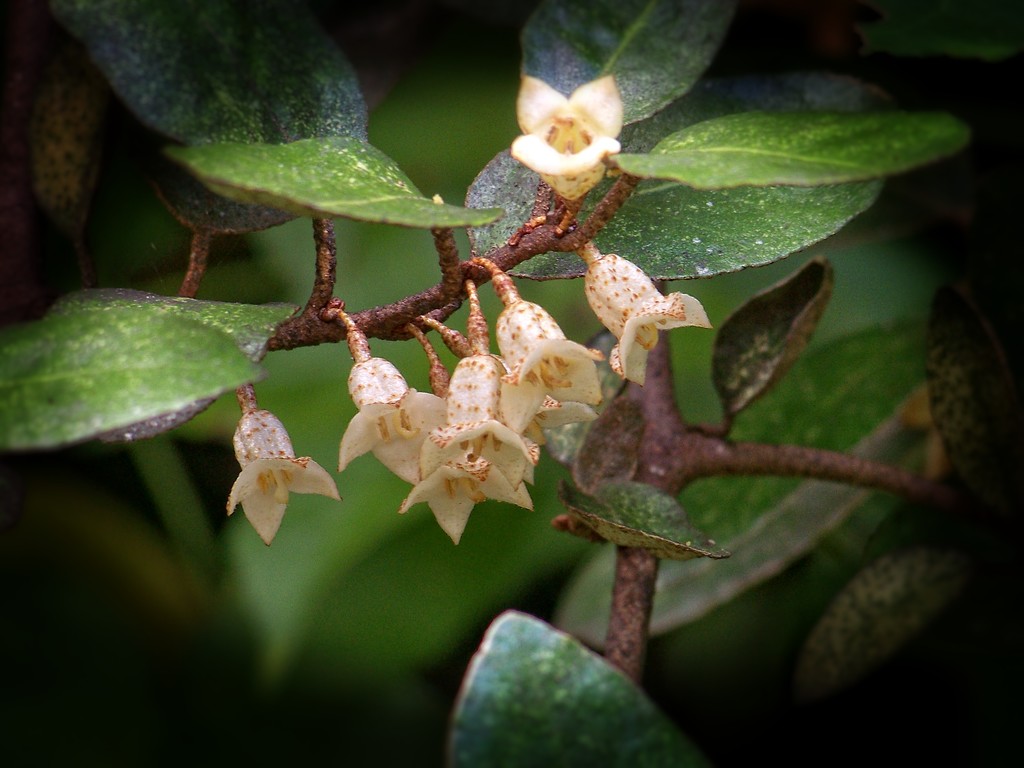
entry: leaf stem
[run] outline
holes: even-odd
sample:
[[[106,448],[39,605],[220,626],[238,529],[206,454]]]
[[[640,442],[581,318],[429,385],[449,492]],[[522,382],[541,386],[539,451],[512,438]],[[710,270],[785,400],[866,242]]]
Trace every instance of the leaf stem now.
[[[442,292],[450,297],[456,297],[461,293],[462,285],[462,273],[460,265],[460,257],[452,228],[431,229],[431,232],[439,258],[439,264],[442,276],[440,285]]]
[[[209,253],[212,237],[209,230],[195,230],[193,234],[190,246],[189,264],[178,293],[180,297],[195,298],[207,267]]]

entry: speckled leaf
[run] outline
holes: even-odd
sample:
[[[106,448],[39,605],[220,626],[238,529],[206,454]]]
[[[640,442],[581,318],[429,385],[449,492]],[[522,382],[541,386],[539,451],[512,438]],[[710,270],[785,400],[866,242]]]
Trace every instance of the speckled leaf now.
[[[700,557],[719,559],[729,557],[729,553],[691,525],[685,511],[674,498],[644,483],[630,482],[615,482],[603,484],[591,495],[585,494],[564,481],[559,488],[559,497],[571,516],[606,540],[618,545],[649,549],[660,558],[683,560]]]
[[[57,49],[38,88],[29,128],[30,134],[33,190],[37,201],[58,228],[79,247],[83,247],[83,232],[92,195],[98,177],[102,147],[102,131],[109,98],[109,89],[98,70],[90,62],[83,48],[76,42],[68,40]]]
[[[147,309],[145,305],[116,307],[105,311],[82,309],[49,315],[35,322],[0,329],[0,400],[5,404],[0,413],[0,450],[21,450],[51,448],[83,441],[142,421],[180,410],[262,377],[262,370],[243,354],[229,334],[194,320]]]
[[[550,0],[542,3],[527,22],[522,34],[524,73],[538,78],[567,95],[580,85],[607,74],[614,74],[623,99],[625,123],[630,123],[648,117],[691,88],[710,63],[723,39],[732,19],[736,3],[732,0],[709,2],[701,0],[600,0],[594,3],[578,0]]]
[[[631,480],[637,467],[641,440],[645,426],[642,409],[639,403],[625,397],[616,397],[608,403],[597,420],[591,422],[572,468],[573,481],[585,492],[594,494],[603,483]]]
[[[905,112],[890,110],[877,112],[777,112],[757,111],[726,115],[691,126],[666,136],[647,154],[622,153],[613,160],[624,171],[643,178],[673,180],[700,189],[718,189],[749,185],[760,186],[783,185],[815,186],[873,179],[901,173],[953,154],[967,144],[969,133],[967,126],[949,114],[940,112]]]
[[[733,554],[726,560],[664,561],[661,567],[651,629],[658,634],[698,619],[741,593],[773,577],[810,552],[827,536],[872,498],[896,506],[896,498],[859,488],[821,481],[796,482],[780,478],[749,478],[725,477],[708,479],[689,486],[679,498],[693,520]],[[921,382],[923,333],[916,327],[869,328],[800,357],[790,374],[738,418],[732,436],[738,440],[811,445],[848,452],[878,461],[899,464],[919,454],[924,436],[891,414]],[[559,601],[556,623],[589,643],[601,644],[606,631],[614,558],[603,554],[592,559],[575,577]],[[826,425],[819,416],[830,414]]]
[[[148,322],[149,318],[161,315],[168,315],[193,320],[228,334],[242,352],[254,362],[259,362],[265,354],[267,341],[281,323],[297,312],[299,306],[282,303],[255,305],[199,300],[190,298],[164,296],[128,289],[115,288],[77,291],[63,296],[50,310],[50,314],[75,315],[87,312],[109,312],[113,310],[132,309],[139,313],[139,323]]]
[[[170,3],[160,0],[51,0],[50,7],[56,18],[87,46],[91,55],[125,105],[148,127],[187,144],[230,141],[277,143],[318,136],[366,136],[366,110],[353,69],[305,4],[285,0],[188,0]]]
[[[224,141],[279,143],[304,138],[339,135],[366,138],[367,113],[353,68],[305,5],[284,0],[229,0],[166,2],[159,0],[53,0],[50,6],[56,18],[88,47],[90,54],[126,106],[144,125],[188,145]],[[245,205],[212,196],[206,188],[159,167],[154,170],[157,187],[168,208],[187,227],[228,234],[258,230],[287,221],[292,215],[261,206]]]
[[[575,461],[593,422],[575,422],[544,430],[546,452],[564,466],[571,467]],[[585,347],[601,351],[604,355],[603,359],[596,362],[603,404],[612,402],[623,388],[625,383],[621,376],[613,371],[608,362],[610,351],[618,341],[609,331],[601,331],[586,342]]]
[[[492,222],[504,213],[501,208],[468,209],[436,202],[420,195],[415,186],[391,159],[368,143],[352,137],[334,137],[298,141],[288,144],[245,144],[231,143],[167,148],[167,155],[184,165],[214,191],[238,201],[264,204],[300,215],[316,217],[339,217],[425,228],[471,226]]]
[[[943,288],[936,295],[929,324],[927,365],[932,416],[943,438],[949,458],[966,484],[984,501],[1006,514],[1021,510],[1024,499],[1024,417],[1003,351],[988,324],[969,301],[955,289]]]
[[[881,19],[859,26],[868,51],[889,53],[901,56],[938,56],[973,57],[989,60],[1005,59],[1024,49],[1024,4],[1002,0],[973,0],[969,2],[935,2],[931,0],[872,0],[871,5],[881,12]]]
[[[916,547],[883,555],[863,569],[835,597],[808,636],[798,656],[793,684],[796,697],[804,702],[832,695],[857,682],[899,651],[960,594],[970,575],[970,560],[958,551]]]
[[[492,623],[468,668],[455,703],[447,764],[455,768],[476,768],[480,766],[610,766],[626,768],[657,765],[700,768],[710,765],[704,756],[646,696],[640,688],[575,639],[530,616],[507,610]]]
[[[595,240],[602,252],[624,254],[644,268],[653,278],[672,279],[703,277],[771,263],[832,234],[873,203],[882,187],[878,181],[816,187],[748,187],[720,190],[697,190],[672,181],[644,180],[628,202]],[[665,136],[688,126],[723,115],[754,110],[852,110],[877,109],[882,105],[877,92],[852,80],[819,73],[713,79],[702,83],[659,113],[624,130],[621,139],[624,152],[646,153]],[[501,204],[508,213],[499,223],[469,231],[478,253],[502,244],[530,214],[538,177],[504,152],[495,157],[473,182],[466,203],[474,208]],[[576,254],[546,253],[517,266],[514,274],[541,279],[581,276],[585,267]],[[611,182],[607,181],[587,197],[583,217]]]
[[[752,297],[722,323],[715,337],[712,355],[712,372],[713,382],[726,414],[733,416],[770,389],[789,369],[806,346],[831,296],[833,281],[832,267],[825,259],[819,258],[807,262],[802,268],[784,280]]]

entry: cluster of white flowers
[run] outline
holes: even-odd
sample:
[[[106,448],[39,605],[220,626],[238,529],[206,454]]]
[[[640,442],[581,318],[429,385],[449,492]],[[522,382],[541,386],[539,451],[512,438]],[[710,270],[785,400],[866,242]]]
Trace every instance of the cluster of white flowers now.
[[[432,358],[431,393],[415,391],[392,363],[372,355],[365,335],[343,311],[337,314],[347,327],[347,342],[354,361],[347,386],[358,411],[343,434],[339,451],[339,472],[360,455],[371,453],[397,476],[414,486],[398,509],[401,514],[420,502],[428,504],[441,528],[458,544],[474,505],[488,498],[533,509],[527,485],[532,483],[546,428],[594,419],[602,396],[596,364],[604,355],[567,338],[553,317],[541,305],[522,299],[511,278],[490,261],[478,258],[473,261],[488,270],[503,307],[494,327],[499,354],[491,353],[489,329],[472,280],[464,284],[470,307],[466,336],[425,317],[420,324],[437,330],[460,359],[449,376],[418,328],[412,328]],[[604,176],[606,158],[620,150],[616,137],[622,124],[622,103],[611,76],[584,85],[567,98],[535,78],[524,78],[518,104],[520,122],[527,135],[515,140],[512,155],[539,173],[567,201],[579,199]],[[620,377],[643,385],[648,352],[656,344],[659,330],[683,326],[711,327],[700,301],[681,293],[662,294],[642,269],[616,254],[601,254],[591,242],[577,252],[587,265],[584,293],[596,316],[617,339],[608,363]],[[308,458],[296,459],[286,432],[276,417],[241,399],[244,411],[235,436],[236,455],[243,469],[228,499],[229,515],[238,503],[268,545],[279,527],[290,490],[339,497],[334,483],[321,467]]]

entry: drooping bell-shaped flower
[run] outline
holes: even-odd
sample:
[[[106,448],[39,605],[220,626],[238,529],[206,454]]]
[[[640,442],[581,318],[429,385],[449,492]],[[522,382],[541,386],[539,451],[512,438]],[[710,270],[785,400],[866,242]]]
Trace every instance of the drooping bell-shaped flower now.
[[[349,376],[349,392],[359,411],[350,422],[342,438],[339,450],[339,471],[343,470],[354,458],[371,451],[377,459],[396,475],[410,483],[419,481],[419,465],[418,458],[421,446],[429,431],[443,424],[445,417],[445,402],[435,395],[409,388],[404,378],[393,364],[381,358],[370,358],[353,366]]]
[[[393,364],[384,359],[371,356],[367,338],[343,311],[337,314],[346,325],[348,346],[355,361],[348,378],[348,392],[359,410],[346,429],[339,446],[339,472],[357,457],[370,452],[393,473],[410,483],[419,481],[419,451],[428,432],[443,423],[445,416],[445,402],[435,395],[411,389],[402,375]]]
[[[487,460],[479,458],[471,461],[456,461],[439,466],[415,486],[400,506],[399,513],[404,513],[417,503],[424,502],[429,505],[439,526],[447,533],[454,543],[458,544],[474,505],[488,498],[515,504],[526,509],[532,509],[532,501],[524,483],[514,484]]]
[[[518,432],[523,432],[535,416],[548,396],[556,400],[598,404],[602,397],[595,361],[603,359],[602,353],[568,339],[552,316],[538,304],[522,299],[510,276],[485,259],[480,258],[473,260],[491,269],[494,287],[505,306],[495,323],[495,334],[501,355],[510,372],[504,376],[501,397],[501,414],[504,422]]]
[[[452,374],[446,398],[446,420],[444,425],[431,431],[420,452],[420,478],[426,479],[443,464],[462,462],[474,463],[482,458],[491,464],[516,487],[524,480],[532,481],[534,467],[539,460],[539,447],[500,420],[501,381],[506,369],[499,358],[489,354],[477,354],[461,359]]]
[[[613,76],[608,75],[580,86],[568,98],[541,80],[530,76],[523,76],[517,100],[517,118],[524,135],[517,137],[510,148],[512,156],[534,171],[561,196],[568,200],[578,200],[600,181],[606,171],[605,160],[621,150],[617,137],[622,128],[623,114],[622,100]]]
[[[227,504],[227,511],[230,516],[238,504],[242,505],[245,516],[266,544],[270,545],[280,526],[288,503],[290,493],[314,493],[340,500],[335,482],[321,466],[308,457],[296,458],[289,435],[280,420],[269,411],[255,409],[244,412],[237,426],[233,441],[236,456],[242,469],[231,490]]]
[[[658,331],[685,326],[712,327],[699,300],[689,295],[681,293],[662,294],[643,270],[628,260],[614,254],[601,254],[589,243],[577,252],[586,261],[585,292],[590,306],[604,326],[619,339],[609,356],[610,366],[624,378],[642,385],[645,379],[647,355],[657,342]]]

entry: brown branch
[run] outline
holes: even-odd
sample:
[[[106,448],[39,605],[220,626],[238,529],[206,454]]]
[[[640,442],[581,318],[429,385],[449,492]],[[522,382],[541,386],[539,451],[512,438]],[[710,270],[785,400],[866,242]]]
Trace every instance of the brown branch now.
[[[195,230],[193,234],[190,246],[189,264],[178,293],[182,297],[195,298],[208,264],[208,258],[212,237],[209,230]]]
[[[268,343],[268,349],[291,348],[307,345],[294,342],[307,338],[318,338],[325,335],[330,330],[331,341],[339,341],[345,337],[344,325],[320,318],[321,313],[332,301],[336,278],[336,246],[333,224],[330,219],[312,219],[316,253],[316,263],[314,283],[310,296],[302,312],[281,325]],[[284,347],[280,346],[281,340],[293,342]]]
[[[43,0],[20,0],[7,4],[5,54],[1,69],[5,73],[0,108],[0,240],[3,244],[4,256],[0,260],[0,325],[41,316],[52,298],[43,278],[38,218],[33,191],[28,127],[37,85],[41,78],[47,55],[51,24],[47,1]]]
[[[610,620],[605,643],[605,657],[609,663],[619,669],[636,683],[641,683],[649,633],[649,625],[658,570],[658,558],[647,549],[634,547],[617,546],[616,551],[616,568],[613,588]]]
[[[639,179],[623,174],[608,191],[585,222],[574,231],[563,236],[557,234],[557,222],[542,225],[523,235],[514,246],[506,244],[494,248],[484,256],[506,273],[522,262],[543,253],[574,251],[597,234],[611,219],[632,193]],[[368,337],[395,340],[410,339],[407,325],[426,315],[442,322],[461,306],[457,293],[453,296],[447,283],[443,280],[430,288],[387,305],[351,313],[350,317]],[[282,325],[268,343],[268,350],[280,350],[341,341],[345,335],[344,328],[336,323],[326,322],[305,312]],[[465,261],[460,263],[462,278],[474,280],[479,286],[490,279],[489,270]]]
[[[638,684],[642,678],[659,560],[649,549],[618,546],[616,552],[616,566],[610,618],[605,643],[605,658]],[[640,404],[644,414],[645,428],[638,454],[641,458],[634,478],[667,492],[678,457],[665,450],[675,435],[686,430],[675,400],[668,345],[662,338],[649,355],[644,387],[629,384],[626,395]]]
[[[439,263],[442,277],[440,285],[443,294],[447,294],[451,298],[459,295],[462,287],[462,273],[460,265],[460,257],[452,228],[431,229],[431,231],[439,258]]]
[[[732,475],[797,477],[838,482],[884,491],[901,497],[913,503],[959,512],[978,507],[977,503],[950,485],[931,480],[901,467],[860,457],[846,453],[805,446],[764,444],[748,442],[731,442],[721,437],[690,431],[674,437],[666,446],[666,450],[673,451],[680,457],[669,474],[671,487],[680,490],[697,479]]]

